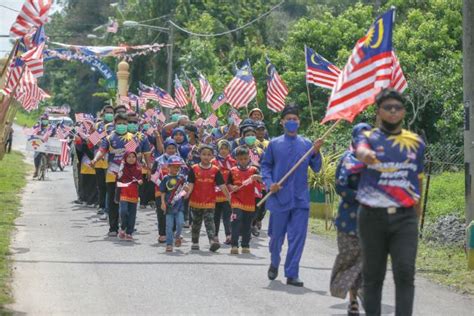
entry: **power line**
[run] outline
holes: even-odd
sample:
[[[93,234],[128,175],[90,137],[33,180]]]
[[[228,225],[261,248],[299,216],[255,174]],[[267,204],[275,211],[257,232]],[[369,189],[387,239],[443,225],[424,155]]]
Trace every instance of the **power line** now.
[[[20,12],[20,11],[4,5],[0,4],[0,7],[2,7],[15,12]]]
[[[259,16],[253,20],[237,28],[223,32],[219,33],[206,34],[202,33],[196,33],[183,28],[172,21],[168,20],[169,23],[178,29],[190,35],[198,36],[203,37],[209,37],[220,36],[232,33],[237,31],[243,29],[259,20],[264,17],[268,15],[273,11],[279,7],[284,3],[284,0],[278,4],[271,8],[270,10]]]

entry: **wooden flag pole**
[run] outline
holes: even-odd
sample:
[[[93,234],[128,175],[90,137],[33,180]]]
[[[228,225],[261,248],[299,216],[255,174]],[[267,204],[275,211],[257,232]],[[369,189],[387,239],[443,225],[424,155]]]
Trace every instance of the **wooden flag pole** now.
[[[314,124],[314,119],[313,115],[311,99],[310,95],[309,86],[307,82],[306,83],[307,91],[309,107],[311,120],[312,124]]]
[[[282,179],[277,182],[277,184],[281,186],[286,179],[313,153],[313,145],[298,161],[282,178]],[[338,119],[321,137],[321,139],[325,139],[339,123],[342,119]],[[263,199],[261,199],[259,203],[258,202],[257,207],[260,207],[272,194],[272,192],[268,192]]]
[[[19,40],[16,40],[16,41],[11,51],[7,60],[6,60],[0,75],[0,78],[3,77],[3,76],[8,68],[9,65],[14,54],[17,49],[19,44]]]

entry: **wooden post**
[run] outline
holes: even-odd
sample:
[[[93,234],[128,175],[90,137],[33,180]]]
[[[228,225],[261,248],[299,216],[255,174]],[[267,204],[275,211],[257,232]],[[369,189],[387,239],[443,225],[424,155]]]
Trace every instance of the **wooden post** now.
[[[427,173],[427,177],[424,195],[423,198],[423,206],[421,219],[420,230],[420,239],[422,239],[423,235],[423,229],[425,220],[427,205],[429,190],[430,182],[432,167],[432,157],[429,156],[428,159],[429,159],[428,164]]]

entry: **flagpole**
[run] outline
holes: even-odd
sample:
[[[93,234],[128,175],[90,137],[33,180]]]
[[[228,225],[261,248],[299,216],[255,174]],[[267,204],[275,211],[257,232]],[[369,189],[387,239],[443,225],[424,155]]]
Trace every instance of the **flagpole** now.
[[[310,114],[312,124],[314,124],[314,119],[313,115],[311,99],[310,95],[309,86],[308,82],[306,82],[306,86],[307,90],[308,99]]]
[[[313,153],[314,147],[313,149],[313,145],[298,161],[277,183],[280,187],[286,179]],[[341,119],[338,119],[321,137],[320,139],[324,140],[332,131],[336,126],[340,123]],[[272,192],[268,192],[260,201],[257,205],[257,207],[260,207],[272,194]]]
[[[16,40],[16,41],[4,65],[0,75],[0,78],[3,77],[3,76],[7,69],[15,52],[17,49],[19,44],[19,40]]]

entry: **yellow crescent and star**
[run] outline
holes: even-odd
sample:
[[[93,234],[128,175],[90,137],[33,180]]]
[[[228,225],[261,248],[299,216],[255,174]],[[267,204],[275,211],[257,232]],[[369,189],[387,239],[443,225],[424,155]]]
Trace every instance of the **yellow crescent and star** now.
[[[383,41],[384,37],[384,26],[383,19],[379,19],[374,25],[372,25],[367,34],[367,38],[364,43],[364,47],[369,47],[375,49],[379,47]],[[378,36],[376,41],[373,41],[375,33],[376,33],[375,29],[377,26],[378,30],[377,34]]]
[[[318,61],[317,63],[315,60],[316,55],[313,53],[310,58],[312,63],[316,65],[318,65]]]

